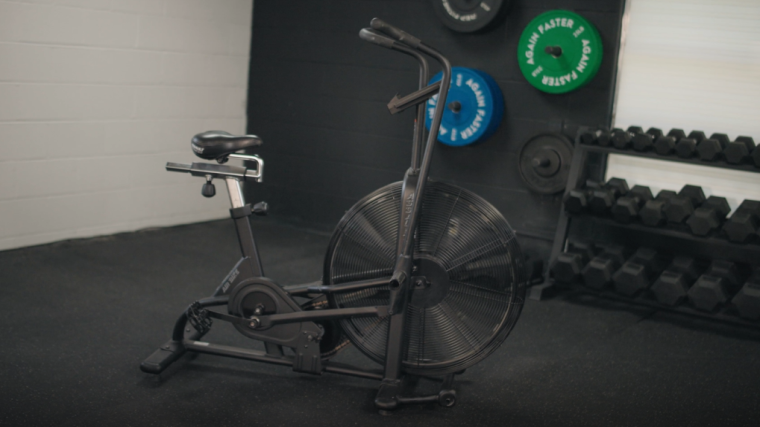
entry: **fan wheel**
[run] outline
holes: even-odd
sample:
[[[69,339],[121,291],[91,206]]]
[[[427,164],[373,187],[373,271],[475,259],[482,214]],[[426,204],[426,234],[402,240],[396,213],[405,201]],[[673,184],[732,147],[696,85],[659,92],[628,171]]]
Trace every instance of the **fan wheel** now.
[[[428,180],[416,232],[413,276],[424,279],[412,284],[413,291],[407,310],[402,364],[405,372],[415,375],[445,375],[466,369],[489,355],[504,341],[516,322],[523,305],[526,289],[524,260],[515,236],[504,217],[490,204],[472,192],[452,185]],[[391,276],[395,262],[402,184],[398,182],[384,187],[363,198],[348,211],[336,228],[326,254],[324,283],[334,284]],[[389,317],[377,318],[361,317],[340,320],[341,327],[352,343],[369,357],[380,363],[384,363]],[[385,286],[349,292],[331,294],[330,305],[336,308],[346,308],[388,305],[389,289]]]

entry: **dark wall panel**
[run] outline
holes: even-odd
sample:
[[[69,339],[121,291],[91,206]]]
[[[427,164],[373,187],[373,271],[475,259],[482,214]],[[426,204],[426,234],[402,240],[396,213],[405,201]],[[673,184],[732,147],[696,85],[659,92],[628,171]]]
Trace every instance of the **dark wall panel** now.
[[[453,33],[440,23],[429,0],[256,0],[254,8],[248,111],[248,129],[266,141],[260,152],[266,162],[265,184],[249,188],[253,200],[268,200],[272,215],[319,229],[331,230],[346,210],[362,196],[390,182],[400,180],[410,161],[413,111],[391,116],[385,106],[394,94],[405,94],[416,89],[417,75],[416,63],[407,57],[359,40],[358,31],[377,16],[419,37],[448,56],[453,65],[481,69],[495,78],[504,95],[507,110],[501,126],[491,138],[477,145],[459,148],[437,145],[431,176],[471,189],[493,203],[523,237],[521,241],[528,251],[546,256],[561,204],[558,197],[533,194],[523,185],[516,166],[520,145],[539,132],[564,132],[572,136],[576,125],[610,124],[623,0],[514,0],[504,22],[482,34]],[[567,95],[544,94],[528,84],[522,76],[516,61],[517,42],[526,23],[544,11],[561,8],[577,12],[597,26],[604,42],[604,59],[598,74],[589,85]]]

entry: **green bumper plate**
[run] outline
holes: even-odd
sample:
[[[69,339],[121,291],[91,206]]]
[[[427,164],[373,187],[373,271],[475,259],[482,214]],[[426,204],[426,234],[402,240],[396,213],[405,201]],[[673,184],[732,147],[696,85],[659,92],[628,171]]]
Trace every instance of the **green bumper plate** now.
[[[565,93],[577,89],[590,81],[596,75],[602,60],[602,41],[595,27],[578,14],[563,10],[553,10],[540,15],[531,21],[522,33],[518,46],[518,63],[525,78],[535,87],[547,93]]]

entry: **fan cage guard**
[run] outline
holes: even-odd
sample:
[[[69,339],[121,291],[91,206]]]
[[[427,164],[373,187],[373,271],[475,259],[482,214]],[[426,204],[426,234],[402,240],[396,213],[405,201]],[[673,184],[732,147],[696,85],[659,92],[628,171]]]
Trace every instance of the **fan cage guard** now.
[[[405,372],[415,375],[445,375],[462,371],[490,355],[504,341],[516,322],[524,302],[526,287],[524,260],[514,233],[505,219],[492,205],[472,192],[456,186],[428,180],[416,232],[414,259],[428,258],[441,266],[448,273],[449,286],[444,298],[439,303],[427,307],[415,306],[411,300],[407,309],[402,365]],[[346,213],[333,234],[325,259],[325,283],[334,284],[392,276],[395,262],[402,182],[396,182],[379,189],[359,201]],[[389,317],[373,318],[361,317],[340,320],[341,327],[354,345],[377,363],[384,363]],[[329,303],[336,308],[388,305],[389,299],[389,286],[382,286],[357,291],[331,294]]]

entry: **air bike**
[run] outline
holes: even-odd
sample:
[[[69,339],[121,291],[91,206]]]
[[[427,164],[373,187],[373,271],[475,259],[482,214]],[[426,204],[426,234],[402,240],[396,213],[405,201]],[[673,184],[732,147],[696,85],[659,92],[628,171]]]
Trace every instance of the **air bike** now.
[[[451,80],[451,65],[444,56],[418,39],[378,19],[372,19],[371,27],[360,30],[361,39],[414,57],[420,63],[419,90],[402,98],[394,97],[388,109],[395,113],[416,105],[417,111],[411,165],[401,182],[392,183],[364,197],[349,210],[337,225],[326,252],[322,281],[283,287],[265,276],[248,216],[266,212],[266,204],[245,204],[241,182],[262,182],[264,162],[257,156],[237,153],[261,145],[262,140],[252,135],[236,136],[216,130],[195,135],[190,145],[197,156],[218,163],[167,164],[167,170],[206,178],[202,194],[210,198],[215,192],[212,179],[223,179],[227,186],[242,257],[210,297],[194,301],[177,320],[171,338],[141,364],[142,371],[158,374],[187,352],[205,353],[292,367],[297,372],[313,374],[336,373],[380,381],[375,406],[384,413],[402,404],[435,402],[448,407],[455,405],[454,377],[492,353],[504,341],[518,319],[524,300],[526,284],[524,260],[513,230],[493,206],[467,189],[427,179]],[[202,341],[214,321],[228,322],[246,337],[265,343],[265,351],[234,347]],[[373,371],[349,366],[332,360],[334,355],[351,343],[384,369]],[[440,393],[425,396],[413,395],[412,385],[420,377],[442,380]],[[441,81],[428,86],[428,64],[423,54],[436,59],[443,67]],[[424,145],[424,104],[435,105],[431,129]],[[224,165],[229,158],[240,158],[255,168]]]

